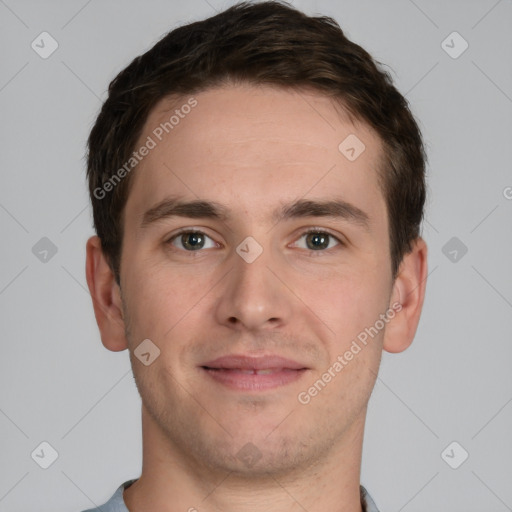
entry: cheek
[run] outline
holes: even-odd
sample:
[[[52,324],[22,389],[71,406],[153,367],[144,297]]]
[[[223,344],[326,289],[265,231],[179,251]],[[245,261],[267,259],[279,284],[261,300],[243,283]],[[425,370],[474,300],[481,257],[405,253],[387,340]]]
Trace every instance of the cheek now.
[[[127,268],[127,275],[125,282],[126,307],[129,317],[132,337],[134,343],[139,339],[149,338],[156,343],[170,333],[174,328],[187,313],[190,308],[190,289],[182,285],[177,278],[172,279],[146,267],[133,265]]]
[[[371,266],[366,266],[361,271],[353,270],[333,274],[330,279],[327,279],[305,288],[308,306],[325,322],[332,331],[337,344],[344,344],[351,341],[360,332],[374,323],[387,308],[387,300],[389,292],[387,281],[382,279],[382,272]]]

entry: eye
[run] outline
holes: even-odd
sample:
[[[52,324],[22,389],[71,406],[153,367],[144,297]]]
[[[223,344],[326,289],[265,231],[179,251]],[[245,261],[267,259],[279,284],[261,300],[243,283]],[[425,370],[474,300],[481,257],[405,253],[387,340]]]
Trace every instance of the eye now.
[[[319,251],[326,250],[341,244],[341,241],[331,234],[323,231],[317,230],[311,230],[302,234],[298,241],[294,245],[301,248],[314,251]],[[301,244],[302,239],[305,242]]]
[[[167,243],[169,243],[175,247],[189,252],[193,251],[197,251],[201,249],[207,249],[217,247],[217,243],[204,233],[200,231],[192,230],[187,231],[182,231],[169,239]]]

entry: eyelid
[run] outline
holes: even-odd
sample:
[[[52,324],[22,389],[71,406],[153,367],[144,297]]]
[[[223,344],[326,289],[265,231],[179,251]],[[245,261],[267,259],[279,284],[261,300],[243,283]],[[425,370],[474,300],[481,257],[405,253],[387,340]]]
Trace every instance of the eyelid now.
[[[344,240],[337,234],[335,234],[327,228],[316,226],[315,227],[303,228],[299,231],[298,235],[294,237],[293,245],[304,236],[313,233],[324,233],[335,239],[341,247],[346,245]],[[180,229],[165,239],[165,244],[171,244],[177,238],[184,233],[199,233],[211,239],[217,246],[223,245],[203,230],[205,228],[196,228],[192,226],[187,226]],[[317,252],[326,252],[326,250]]]
[[[338,234],[333,233],[332,231],[327,228],[319,227],[311,227],[304,230],[300,232],[299,236],[295,238],[295,243],[301,238],[306,235],[313,233],[324,233],[335,239],[341,246],[345,246],[347,244],[342,237]],[[324,251],[317,251],[320,252],[326,252]]]
[[[168,245],[172,245],[172,242],[176,239],[181,235],[185,233],[199,233],[204,236],[212,240],[217,246],[223,245],[215,239],[215,238],[204,231],[204,228],[196,228],[192,226],[191,227],[187,226],[179,229],[171,235],[164,239],[164,244]],[[194,252],[193,250],[189,252]],[[200,251],[195,251],[198,252]]]

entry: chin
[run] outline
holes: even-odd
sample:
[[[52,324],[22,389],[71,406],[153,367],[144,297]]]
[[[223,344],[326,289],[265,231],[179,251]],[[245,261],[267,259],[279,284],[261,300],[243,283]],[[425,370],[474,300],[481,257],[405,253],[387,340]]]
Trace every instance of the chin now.
[[[284,432],[268,434],[260,429],[253,435],[249,431],[239,430],[232,438],[227,434],[220,439],[209,436],[201,436],[201,441],[190,446],[196,453],[194,458],[203,466],[215,471],[230,473],[235,477],[264,479],[282,477],[293,472],[299,468],[311,466],[314,462],[315,456],[319,452],[312,446],[308,446]]]

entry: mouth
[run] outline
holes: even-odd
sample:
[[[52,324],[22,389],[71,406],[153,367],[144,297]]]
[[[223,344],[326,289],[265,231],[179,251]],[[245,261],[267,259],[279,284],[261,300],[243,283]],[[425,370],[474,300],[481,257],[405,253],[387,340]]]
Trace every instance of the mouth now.
[[[267,356],[255,357],[236,355],[232,356],[225,356],[199,366],[213,381],[233,390],[246,391],[262,391],[287,385],[301,378],[308,368],[298,362],[277,356]]]

